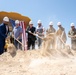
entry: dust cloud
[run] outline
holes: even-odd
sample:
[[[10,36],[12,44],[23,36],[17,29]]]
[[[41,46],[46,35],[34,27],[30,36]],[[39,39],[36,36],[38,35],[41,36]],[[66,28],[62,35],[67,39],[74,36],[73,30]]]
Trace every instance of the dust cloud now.
[[[42,45],[40,49],[32,50],[24,51],[20,50],[16,50],[14,46],[12,45],[14,44],[10,44],[8,47],[8,48],[7,52],[6,52],[1,55],[0,56],[0,75],[76,75],[76,51],[69,49],[66,48],[61,50],[55,49],[50,49],[50,44],[53,39],[50,37],[51,38],[47,37],[49,38],[44,38]]]

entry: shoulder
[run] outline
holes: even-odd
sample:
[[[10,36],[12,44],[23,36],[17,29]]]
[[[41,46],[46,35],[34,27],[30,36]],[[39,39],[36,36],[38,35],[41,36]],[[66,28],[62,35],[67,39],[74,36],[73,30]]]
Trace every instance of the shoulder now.
[[[52,29],[56,31],[56,29],[54,28]]]
[[[22,29],[19,25],[18,30],[22,30]]]
[[[22,29],[21,25],[20,27],[19,25],[19,29]]]
[[[13,30],[14,32],[16,29],[16,27],[14,27]]]
[[[36,27],[34,27],[32,28],[36,29]]]
[[[63,32],[65,29],[63,26],[62,28]]]
[[[26,29],[29,29],[30,27],[28,25]]]
[[[69,31],[69,33],[73,32],[71,28]]]
[[[75,30],[76,32],[76,27]]]
[[[17,27],[12,28],[15,29]]]
[[[36,29],[40,28],[38,27],[37,25]]]
[[[0,27],[4,26],[4,23],[2,23],[1,25],[0,23]]]
[[[34,27],[32,27],[32,30],[36,30],[36,28]]]
[[[45,29],[43,26],[41,27],[44,29]]]

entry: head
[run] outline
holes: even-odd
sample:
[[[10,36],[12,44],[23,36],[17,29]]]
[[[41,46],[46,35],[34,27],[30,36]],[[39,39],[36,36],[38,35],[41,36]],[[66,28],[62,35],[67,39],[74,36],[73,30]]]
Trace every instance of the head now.
[[[31,20],[29,23],[30,28],[33,27],[33,22]]]
[[[7,25],[8,25],[9,21],[9,19],[6,15],[3,19],[3,23]]]
[[[70,23],[72,24],[70,25],[72,30],[76,29],[75,28],[75,27],[74,23]]]
[[[15,23],[16,27],[19,27],[19,20],[15,20]]]
[[[53,22],[50,22],[49,25],[50,28],[53,27]]]
[[[42,23],[41,24],[41,20],[37,20],[39,21],[37,22],[39,27],[41,27]]]
[[[58,27],[61,27],[62,26],[61,22],[59,22],[57,23]]]

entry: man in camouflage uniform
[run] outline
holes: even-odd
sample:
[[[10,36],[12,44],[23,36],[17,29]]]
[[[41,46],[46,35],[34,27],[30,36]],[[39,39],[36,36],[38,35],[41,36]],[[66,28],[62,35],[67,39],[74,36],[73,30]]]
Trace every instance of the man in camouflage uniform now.
[[[49,27],[46,31],[46,35],[49,35],[51,33],[55,33],[56,31],[54,27],[53,26],[53,22],[50,22],[49,25]],[[53,35],[53,40],[51,42],[51,48],[54,49],[55,49],[55,40],[56,40],[54,36]]]
[[[56,33],[57,37],[57,49],[61,49],[65,48],[63,42],[66,43],[67,37],[66,36],[65,29],[62,27],[61,22],[58,22],[57,25],[58,25],[58,29]]]
[[[71,28],[69,32],[68,33],[68,37],[72,38],[71,39],[71,48],[74,50],[76,50],[76,29],[73,22],[72,24],[71,22]]]

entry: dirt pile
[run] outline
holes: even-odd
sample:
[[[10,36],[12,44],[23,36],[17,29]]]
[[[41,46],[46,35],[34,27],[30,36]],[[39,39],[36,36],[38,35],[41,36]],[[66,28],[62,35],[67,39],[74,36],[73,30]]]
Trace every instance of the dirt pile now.
[[[63,53],[57,50],[52,50],[50,54],[51,55],[47,55],[45,56],[41,55],[40,50],[36,50],[24,51],[19,50],[15,53],[17,54],[13,57],[9,54],[11,53],[7,53],[7,52],[1,55],[0,58],[0,75],[76,75],[76,62],[75,53],[74,51],[74,56],[69,54],[68,53],[68,57],[65,53]]]

